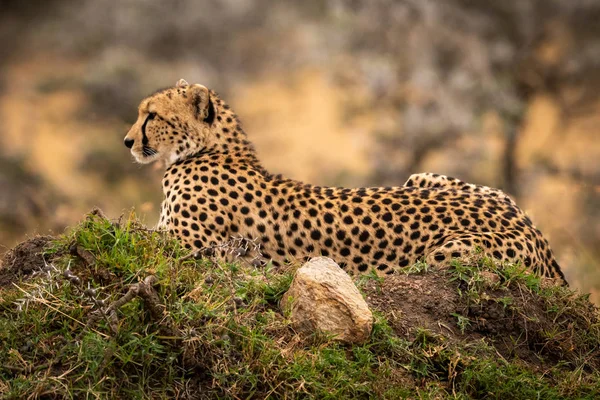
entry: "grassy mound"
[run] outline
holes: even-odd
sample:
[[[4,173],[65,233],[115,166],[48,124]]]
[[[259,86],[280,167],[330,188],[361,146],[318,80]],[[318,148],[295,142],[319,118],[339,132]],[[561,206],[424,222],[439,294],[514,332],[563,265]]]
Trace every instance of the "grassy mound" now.
[[[35,238],[20,245],[6,255],[0,270],[0,398],[95,398],[375,398],[465,398],[531,399],[596,398],[600,393],[600,327],[597,310],[586,299],[564,288],[547,285],[514,265],[499,266],[482,257],[455,264],[447,271],[428,271],[425,264],[415,264],[403,273],[384,279],[373,276],[362,276],[356,281],[377,316],[370,342],[359,346],[341,346],[325,335],[302,338],[292,330],[287,315],[279,309],[279,301],[291,283],[294,269],[255,268],[239,263],[228,264],[190,258],[177,242],[142,227],[133,217],[112,223],[98,214],[90,214],[84,222],[64,236]]]

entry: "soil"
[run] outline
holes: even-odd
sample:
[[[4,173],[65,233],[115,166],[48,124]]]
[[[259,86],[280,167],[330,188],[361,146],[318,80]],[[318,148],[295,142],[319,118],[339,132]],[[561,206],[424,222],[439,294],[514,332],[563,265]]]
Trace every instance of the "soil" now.
[[[599,323],[594,304],[585,301],[582,306],[589,308],[588,312],[558,315],[547,312],[550,306],[542,296],[525,290],[516,285],[498,287],[491,282],[498,282],[498,276],[491,273],[489,289],[482,293],[478,302],[471,301],[457,282],[451,282],[451,275],[445,271],[431,271],[424,274],[403,275],[399,274],[387,277],[381,282],[370,280],[363,288],[368,305],[385,316],[398,336],[414,339],[418,328],[423,328],[457,342],[474,342],[483,340],[495,347],[499,355],[506,358],[517,357],[533,365],[541,364],[540,354],[545,361],[554,364],[575,358],[579,346],[586,347],[573,332]],[[600,368],[600,349],[589,354],[590,365]],[[458,316],[469,318],[467,326],[458,327]],[[548,334],[557,330],[563,332],[552,340],[548,339]],[[563,299],[565,303],[553,306],[564,306],[574,299],[572,295]],[[511,299],[511,304],[505,307],[500,299]]]
[[[48,260],[44,260],[43,252],[46,246],[55,238],[51,236],[37,236],[21,243],[6,253],[0,262],[0,288],[10,285],[11,282],[15,282],[24,278],[43,268]]]
[[[455,288],[447,284],[447,279],[441,279],[440,275],[429,274],[419,275],[397,275],[387,276],[382,282],[370,281],[363,287],[368,305],[373,309],[383,313],[397,334],[402,337],[410,338],[414,335],[413,327],[420,327],[442,334],[456,336],[455,320],[450,314],[462,312],[462,308],[458,293]]]

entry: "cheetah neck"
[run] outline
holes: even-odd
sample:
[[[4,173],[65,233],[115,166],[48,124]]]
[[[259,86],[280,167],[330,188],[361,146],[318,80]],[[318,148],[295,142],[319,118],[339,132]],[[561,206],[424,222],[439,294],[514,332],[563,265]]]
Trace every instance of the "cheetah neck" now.
[[[245,164],[258,172],[267,179],[274,177],[264,168],[257,155],[254,144],[249,139],[234,111],[222,100],[218,96],[215,92],[211,92],[217,109],[217,114],[213,129],[210,134],[214,140],[208,145],[187,155],[179,161],[190,159],[206,158],[216,160],[226,160],[229,162],[233,161],[237,164]]]

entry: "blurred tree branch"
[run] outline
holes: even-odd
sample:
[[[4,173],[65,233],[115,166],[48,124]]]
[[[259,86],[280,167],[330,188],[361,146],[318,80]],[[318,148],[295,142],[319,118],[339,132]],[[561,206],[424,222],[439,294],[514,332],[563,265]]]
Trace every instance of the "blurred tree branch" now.
[[[397,132],[382,135],[380,148],[375,157],[378,161],[388,149],[390,159],[398,157],[397,144],[411,154],[404,162],[378,162],[379,167],[390,171],[375,171],[376,178],[397,181],[397,177],[420,171],[427,155],[461,136],[460,132],[477,131],[480,117],[485,111],[493,111],[503,118],[505,135],[500,173],[493,184],[518,197],[522,183],[520,170],[516,158],[529,104],[540,95],[550,96],[560,108],[559,129],[565,126],[565,121],[579,112],[581,107],[597,103],[600,97],[592,82],[600,82],[600,1],[542,0],[515,0],[499,2],[483,2],[476,0],[450,0],[443,2],[428,0],[407,0],[398,2],[334,1],[337,14],[350,21],[356,32],[347,42],[353,52],[364,54],[367,66],[374,60],[383,60],[388,54],[403,54],[402,61],[388,66],[386,70],[368,67],[362,77],[378,91],[377,104],[398,102],[397,95],[392,89],[394,81],[406,85],[415,96],[401,104]],[[576,100],[568,100],[563,92],[575,89],[580,93]],[[393,138],[401,134],[403,139]]]

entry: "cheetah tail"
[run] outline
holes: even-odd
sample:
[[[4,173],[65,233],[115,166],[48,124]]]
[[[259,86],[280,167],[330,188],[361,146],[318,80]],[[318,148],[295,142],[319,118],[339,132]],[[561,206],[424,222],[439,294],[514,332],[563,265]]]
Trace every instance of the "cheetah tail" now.
[[[556,260],[553,260],[552,263],[552,270],[560,279],[563,283],[563,285],[569,286],[568,285],[568,283],[559,265]]]

